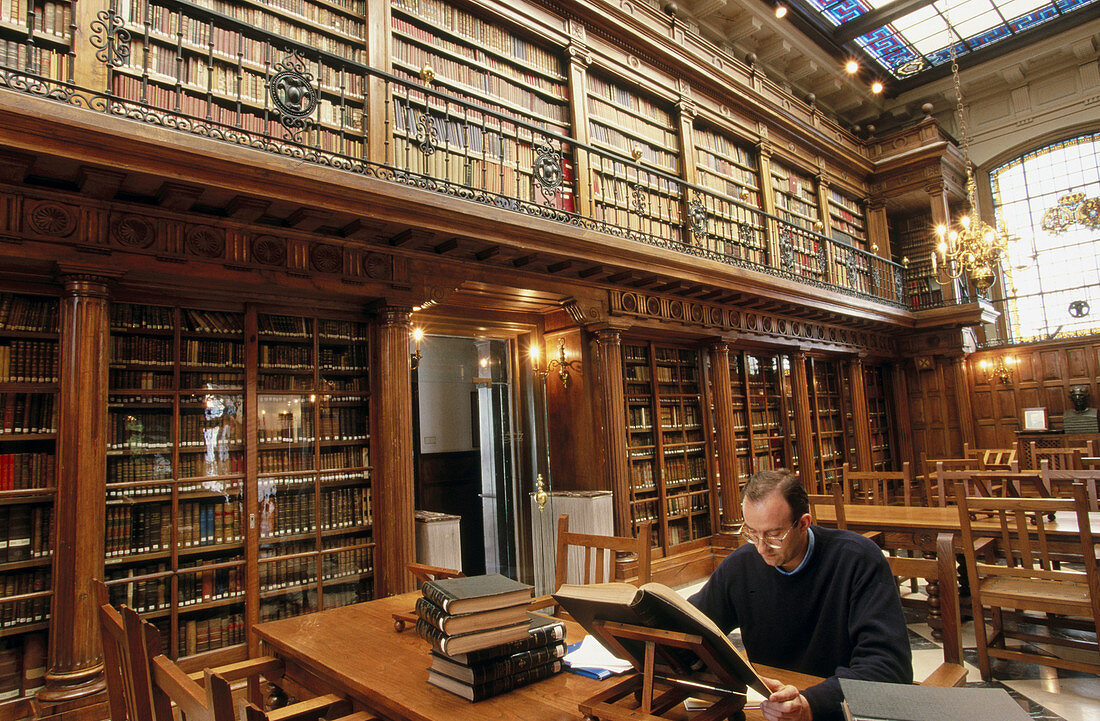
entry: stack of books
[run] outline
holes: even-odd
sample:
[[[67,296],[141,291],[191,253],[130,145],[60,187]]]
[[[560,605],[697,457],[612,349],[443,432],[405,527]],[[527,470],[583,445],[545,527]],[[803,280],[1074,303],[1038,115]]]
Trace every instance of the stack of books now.
[[[416,604],[418,634],[432,646],[432,661],[427,682],[475,702],[502,693],[561,672],[565,650],[564,626],[560,620],[527,612],[526,605],[532,597],[532,587],[496,574],[490,575],[427,581]]]

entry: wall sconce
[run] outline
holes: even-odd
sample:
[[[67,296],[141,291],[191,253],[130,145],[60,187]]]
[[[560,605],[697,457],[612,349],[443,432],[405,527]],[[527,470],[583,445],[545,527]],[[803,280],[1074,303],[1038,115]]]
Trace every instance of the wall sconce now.
[[[1017,359],[1013,356],[1005,356],[992,362],[988,359],[984,359],[979,362],[979,367],[984,373],[986,383],[991,383],[997,379],[1002,385],[1009,385],[1011,381],[1012,366],[1016,365]]]
[[[540,352],[538,343],[533,343],[530,347],[533,373],[539,378],[544,380],[553,368],[558,367],[558,375],[564,388],[568,387],[569,374],[568,370],[580,365],[578,360],[567,361],[564,340],[559,338],[558,349],[558,358],[549,360],[544,368],[540,368]]]
[[[420,346],[424,335],[423,330],[418,327],[414,327],[411,332],[411,336],[414,343],[415,351],[410,354],[410,370],[416,370],[422,357]]]

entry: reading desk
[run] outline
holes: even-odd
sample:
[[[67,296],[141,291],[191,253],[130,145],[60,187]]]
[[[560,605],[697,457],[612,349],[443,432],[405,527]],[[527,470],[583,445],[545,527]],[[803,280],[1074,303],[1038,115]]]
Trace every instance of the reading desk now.
[[[430,664],[428,646],[414,631],[394,632],[392,614],[414,607],[416,592],[302,616],[259,624],[253,628],[268,652],[285,660],[288,691],[295,693],[295,684],[315,694],[340,693],[352,698],[358,707],[397,721],[451,721],[464,718],[490,719],[502,721],[578,721],[581,717],[577,704],[613,683],[612,679],[602,682],[566,672],[508,693],[473,704],[427,683],[427,671]],[[804,687],[817,682],[815,677],[758,666],[762,674]],[[566,622],[569,643],[583,638],[584,633],[578,624]],[[761,721],[760,710],[748,709],[745,713],[747,721]]]

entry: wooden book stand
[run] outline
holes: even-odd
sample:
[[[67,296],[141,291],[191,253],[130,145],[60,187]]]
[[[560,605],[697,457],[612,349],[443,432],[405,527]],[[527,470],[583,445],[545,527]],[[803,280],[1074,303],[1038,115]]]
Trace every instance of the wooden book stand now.
[[[746,700],[744,684],[723,668],[707,649],[700,636],[608,621],[595,621],[601,632],[601,639],[613,644],[612,653],[633,663],[636,672],[622,681],[580,703],[579,708],[587,721],[666,721],[664,715],[690,697],[715,698],[713,704],[692,717],[693,721],[718,721],[728,718],[743,718],[742,710]],[[680,656],[672,649],[688,649],[702,661],[703,669],[685,668]],[[644,657],[639,659],[620,643],[619,638],[643,642]],[[620,703],[632,696],[632,701]]]

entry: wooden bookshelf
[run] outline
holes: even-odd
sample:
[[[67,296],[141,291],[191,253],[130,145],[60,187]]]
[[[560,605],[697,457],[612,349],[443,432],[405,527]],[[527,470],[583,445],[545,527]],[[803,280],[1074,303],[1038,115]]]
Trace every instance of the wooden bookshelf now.
[[[881,365],[864,365],[864,381],[868,412],[871,459],[874,470],[887,471],[895,469],[893,446],[893,434],[891,394],[889,384],[889,370]]]
[[[824,266],[822,239],[810,233],[821,233],[823,228],[814,180],[774,160],[771,163],[771,183],[776,215],[790,226],[779,226],[781,262],[785,263],[786,251],[784,246],[789,241],[792,265],[787,269],[801,276],[822,280],[827,279],[827,270]]]
[[[517,29],[496,20],[489,20],[454,5],[436,0],[396,0],[391,4],[392,72],[415,86],[422,86],[421,69],[431,67],[435,75],[429,86],[432,90],[535,125],[555,134],[569,136],[571,128],[568,83],[559,49],[546,48]],[[530,130],[414,90],[395,88],[392,162],[412,172],[529,201],[545,203],[532,173],[536,158],[534,146],[546,142]],[[563,190],[548,202],[556,208],[573,211],[572,164],[566,148],[562,148]],[[431,125],[436,143],[431,153],[420,150],[424,121]]]
[[[51,603],[52,522],[56,488],[57,401],[59,366],[58,303],[55,298],[1,293],[0,298],[0,524],[4,529],[0,534],[0,710],[32,696],[42,684],[47,658],[47,632]]]
[[[7,67],[56,81],[66,81],[71,79],[72,69],[68,54],[72,45],[72,32],[73,10],[72,4],[66,0],[3,0],[0,4],[0,58],[4,58]]]
[[[716,504],[708,459],[713,455],[700,380],[701,373],[699,352],[693,348],[643,343],[626,343],[624,347],[624,376],[628,429],[628,451],[631,467],[631,514],[634,525],[643,520],[653,520],[658,533],[654,545],[668,552],[676,546],[711,535],[715,526]]]
[[[866,220],[864,212],[857,201],[830,187],[828,191],[828,208],[830,224],[831,237],[835,240],[864,250],[868,249]]]
[[[739,142],[722,132],[697,125],[693,132],[695,143],[695,160],[698,184],[713,191],[717,194],[755,208],[761,208],[760,185],[757,154],[747,143]],[[708,232],[723,243],[718,249],[722,252],[753,263],[767,264],[767,245],[765,231],[759,227],[761,218],[741,205],[720,198],[704,198],[704,204],[708,209]],[[753,228],[753,232],[744,232],[745,227]]]
[[[300,69],[309,76],[316,94],[316,106],[293,140],[329,152],[360,157],[365,150],[363,119],[364,77],[329,59],[326,54],[360,64],[366,61],[364,7],[363,2],[331,3],[320,0],[293,0],[276,4],[252,1],[204,0],[161,3],[156,0],[121,0],[118,10],[131,37],[130,53],[110,75],[111,91],[128,106],[132,103],[183,113],[198,119],[282,138],[292,135],[280,122],[268,89],[268,80],[292,58],[288,51],[297,49]],[[260,39],[250,28],[263,28],[272,41]],[[290,42],[277,46],[279,38]]]
[[[111,306],[111,333],[105,567],[112,600],[129,604],[162,629],[176,658],[244,645],[249,618],[246,580],[254,568],[259,580],[258,619],[267,620],[372,598],[373,544],[371,539],[366,327],[362,323],[255,313],[258,337],[246,342],[244,329],[251,321],[246,313],[118,303]],[[247,497],[257,498],[256,546],[252,545],[245,518]],[[247,468],[247,445],[255,447],[256,471]],[[254,421],[257,435],[248,439],[244,428]],[[249,403],[248,387],[256,387],[255,400]]]
[[[259,532],[258,564],[261,622],[373,598],[373,553],[370,484],[368,361],[367,330],[365,324],[320,318],[258,314],[257,425]]]
[[[841,480],[842,465],[848,460],[849,430],[846,420],[846,401],[843,391],[842,366],[839,362],[810,357],[807,361],[807,375],[810,386],[809,398],[811,413],[812,444],[814,456],[812,460],[816,465],[819,492],[826,492],[833,482]]]
[[[938,305],[943,301],[942,290],[932,266],[931,254],[935,247],[932,217],[930,213],[921,214],[893,219],[891,234],[895,257],[899,260],[907,257],[908,263],[905,271],[906,291],[911,309],[915,310]]]

